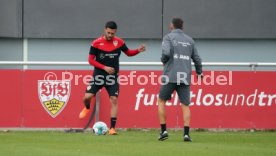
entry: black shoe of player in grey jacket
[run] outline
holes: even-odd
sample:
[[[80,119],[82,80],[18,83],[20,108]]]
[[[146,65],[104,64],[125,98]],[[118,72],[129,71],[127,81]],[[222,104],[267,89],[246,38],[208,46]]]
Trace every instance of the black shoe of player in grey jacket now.
[[[185,143],[186,142],[192,142],[192,140],[189,135],[184,135],[183,139]]]
[[[159,138],[158,139],[159,141],[163,141],[167,139],[168,139],[168,132],[166,131],[162,132],[161,131]]]

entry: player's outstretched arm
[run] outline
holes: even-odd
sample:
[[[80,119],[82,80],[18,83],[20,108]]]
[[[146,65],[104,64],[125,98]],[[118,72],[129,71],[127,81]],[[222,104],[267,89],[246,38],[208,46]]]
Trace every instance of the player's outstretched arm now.
[[[134,56],[141,52],[143,52],[147,49],[146,48],[144,44],[141,44],[138,48],[134,50],[128,49],[125,51],[123,52],[128,56]]]
[[[146,48],[145,44],[141,44],[138,48],[137,50],[140,52],[144,52],[146,49]]]

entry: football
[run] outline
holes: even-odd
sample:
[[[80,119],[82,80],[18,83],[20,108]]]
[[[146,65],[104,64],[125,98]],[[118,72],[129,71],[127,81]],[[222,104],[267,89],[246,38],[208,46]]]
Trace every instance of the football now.
[[[97,122],[93,125],[93,133],[97,135],[105,135],[107,133],[108,129],[107,125],[103,122],[99,121]]]

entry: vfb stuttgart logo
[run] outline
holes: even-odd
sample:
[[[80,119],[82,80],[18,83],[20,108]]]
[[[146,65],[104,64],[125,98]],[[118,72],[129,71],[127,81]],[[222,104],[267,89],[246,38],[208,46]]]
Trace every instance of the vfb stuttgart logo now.
[[[40,101],[45,110],[54,118],[62,112],[62,111],[65,107],[69,99],[70,95],[70,88],[71,90],[70,81],[68,80],[56,80],[56,74],[55,76],[55,74],[51,72],[49,77],[49,73],[46,73],[44,77],[44,80],[38,80],[38,92]],[[50,77],[54,77],[55,79],[55,80],[49,80]]]

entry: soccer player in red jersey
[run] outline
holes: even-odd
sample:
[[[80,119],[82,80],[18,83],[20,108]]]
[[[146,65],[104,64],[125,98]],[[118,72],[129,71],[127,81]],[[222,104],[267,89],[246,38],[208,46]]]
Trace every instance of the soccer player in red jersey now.
[[[123,40],[115,35],[117,30],[117,25],[114,21],[110,21],[106,23],[104,31],[104,35],[94,40],[91,45],[89,55],[89,64],[95,67],[93,75],[93,79],[87,87],[85,95],[83,99],[83,104],[84,102],[85,108],[81,112],[79,116],[80,120],[84,118],[90,110],[90,102],[95,100],[95,96],[98,91],[103,87],[105,87],[109,95],[111,106],[111,121],[109,133],[111,135],[116,135],[115,125],[116,125],[118,109],[119,83],[118,85],[119,62],[119,58],[122,50],[127,56],[133,56],[145,51],[145,45],[140,45],[137,49],[133,50],[129,49],[128,48]]]

